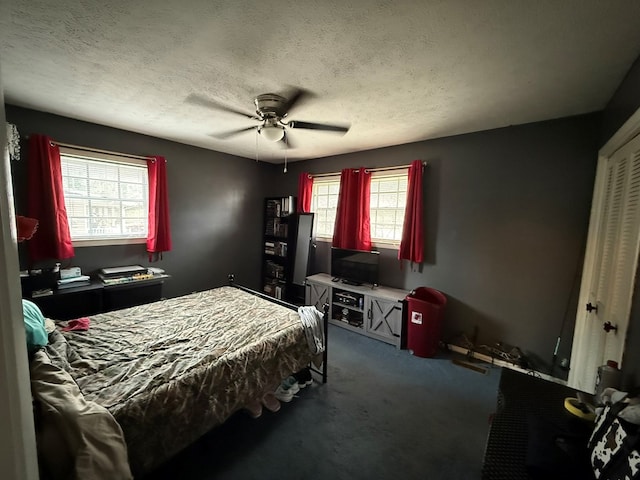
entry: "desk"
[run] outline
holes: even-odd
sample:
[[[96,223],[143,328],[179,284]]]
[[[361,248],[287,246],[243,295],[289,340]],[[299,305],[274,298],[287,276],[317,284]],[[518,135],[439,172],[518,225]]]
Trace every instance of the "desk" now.
[[[157,301],[161,299],[162,285],[169,275],[158,275],[150,279],[138,280],[120,284],[110,285],[104,285],[101,280],[92,280],[90,285],[72,287],[56,290],[50,295],[36,297],[24,296],[37,304],[45,317],[60,320],[67,320]]]
[[[103,289],[103,303],[104,311],[111,311],[161,300],[162,284],[171,276],[162,274],[164,275],[155,275],[152,279],[138,280],[121,284],[105,285]]]
[[[585,448],[594,425],[574,416],[564,409],[564,399],[568,397],[576,397],[576,391],[566,386],[512,370],[503,367],[498,394],[497,411],[492,421],[486,447],[482,475],[482,480],[516,480],[545,479],[550,480],[555,478],[588,480],[593,478]],[[564,436],[572,438],[572,446],[569,454],[560,449],[554,439],[559,432]],[[530,466],[537,465],[537,469]]]

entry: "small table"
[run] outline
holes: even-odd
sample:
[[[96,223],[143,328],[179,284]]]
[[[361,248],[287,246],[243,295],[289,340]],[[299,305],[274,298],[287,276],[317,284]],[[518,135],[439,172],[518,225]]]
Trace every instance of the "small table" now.
[[[576,397],[576,390],[563,385],[503,367],[498,394],[497,411],[492,421],[485,451],[482,480],[518,480],[545,479],[550,480],[555,478],[589,480],[593,477],[586,450],[586,446],[594,425],[569,413],[564,407],[564,400],[568,397]],[[566,437],[571,441],[568,445],[561,443]]]

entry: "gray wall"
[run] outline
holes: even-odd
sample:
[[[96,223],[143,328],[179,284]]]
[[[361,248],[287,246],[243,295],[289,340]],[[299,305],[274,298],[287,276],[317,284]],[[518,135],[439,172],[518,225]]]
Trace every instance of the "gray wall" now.
[[[425,285],[444,291],[450,301],[445,315],[444,336],[448,342],[463,333],[471,337],[477,329],[479,343],[493,344],[499,341],[517,346],[530,355],[537,368],[544,369],[550,362],[558,334],[562,336],[560,358],[570,356],[579,274],[587,229],[600,129],[600,116],[596,114],[470,134],[289,164],[289,173],[283,174],[281,165],[274,166],[141,135],[11,106],[7,108],[8,120],[17,124],[22,134],[44,133],[59,141],[136,154],[160,154],[168,158],[169,191],[174,249],[158,264],[174,277],[166,284],[165,295],[174,296],[223,284],[228,272],[235,272],[244,283],[257,288],[259,276],[263,196],[296,195],[298,173],[304,170],[313,173],[336,172],[345,167],[404,165],[417,158],[428,161],[425,177],[426,263],[418,270],[400,269],[395,250],[382,250],[381,284],[408,289]],[[89,271],[105,266],[148,263],[143,246],[78,248],[72,263]],[[19,212],[25,202],[25,161],[12,164]],[[319,242],[313,271],[329,271],[329,244]]]
[[[7,120],[16,124],[22,136],[34,133],[45,134],[60,142],[140,155],[162,155],[168,159],[167,169],[173,250],[153,264],[164,269],[173,277],[165,283],[163,294],[170,297],[223,285],[229,272],[234,272],[239,281],[254,288],[258,287],[261,244],[263,192],[260,173],[265,167],[251,160],[176,143],[138,134],[8,105],[6,110]],[[76,256],[68,264],[79,266],[87,273],[103,267],[135,264],[150,265],[144,245],[75,248]],[[26,208],[26,158],[27,144],[23,142],[22,161],[11,163],[16,197],[16,209],[19,214]],[[26,269],[28,265],[24,249],[21,245],[21,268]]]
[[[603,112],[602,145],[606,143],[609,139],[640,107],[640,56],[630,70]],[[640,387],[640,283],[636,278],[636,285],[633,300],[626,346],[622,367],[624,388]]]
[[[603,125],[601,135],[601,147],[605,144],[635,112],[640,106],[640,57],[638,57],[626,75],[624,79],[610,100],[603,112]]]
[[[400,267],[396,259],[397,250],[382,250],[381,284],[408,289],[423,285],[439,289],[447,295],[449,302],[445,315],[444,338],[448,341],[463,333],[471,337],[477,328],[479,343],[493,344],[499,341],[520,347],[543,369],[551,360],[557,337],[562,334],[560,358],[570,356],[580,271],[586,238],[595,173],[601,116],[592,114],[576,117],[494,130],[345,155],[292,163],[286,175],[280,167],[272,167],[269,195],[296,194],[298,174],[302,171],[317,173],[336,172],[345,167],[375,167],[407,164],[414,159],[426,160],[428,165],[425,171],[425,216],[426,262],[419,271]],[[329,271],[328,245],[320,242],[316,254],[315,271]],[[555,371],[556,375],[563,376],[565,372]]]

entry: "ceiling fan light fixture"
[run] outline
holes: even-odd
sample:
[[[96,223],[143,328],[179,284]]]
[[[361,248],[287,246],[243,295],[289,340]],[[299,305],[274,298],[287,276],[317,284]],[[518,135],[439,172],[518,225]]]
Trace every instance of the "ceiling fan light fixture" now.
[[[284,128],[282,127],[271,125],[266,125],[261,127],[259,131],[262,136],[267,140],[271,142],[276,142],[281,140],[284,136]]]

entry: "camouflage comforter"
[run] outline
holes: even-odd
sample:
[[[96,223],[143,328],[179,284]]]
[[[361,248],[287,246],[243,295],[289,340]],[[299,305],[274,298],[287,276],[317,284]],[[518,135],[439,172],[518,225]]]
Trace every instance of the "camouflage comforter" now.
[[[147,472],[195,440],[254,399],[273,389],[284,377],[300,369],[312,359],[298,313],[233,287],[221,288],[93,316],[89,331],[52,332],[47,351],[53,362],[70,373],[86,399],[107,408],[121,426],[126,440],[132,472],[137,475]]]

